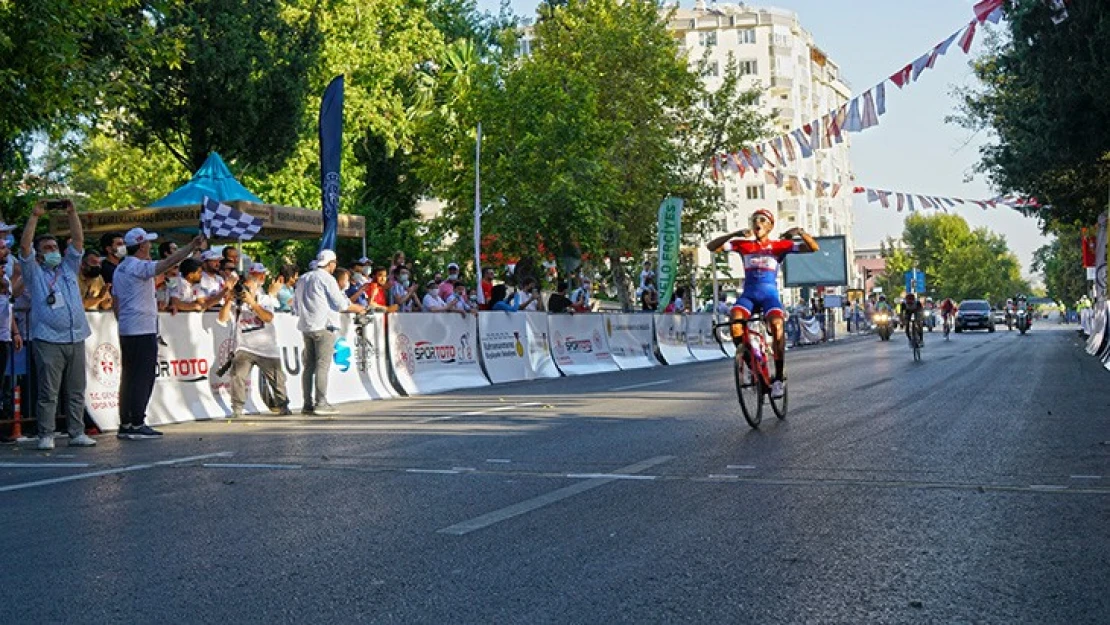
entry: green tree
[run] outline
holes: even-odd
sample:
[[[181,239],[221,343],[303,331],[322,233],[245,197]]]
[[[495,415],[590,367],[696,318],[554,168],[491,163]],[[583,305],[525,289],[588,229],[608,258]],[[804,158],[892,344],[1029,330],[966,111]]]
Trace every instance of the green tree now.
[[[950,297],[956,300],[973,298],[986,299],[996,303],[1017,292],[1028,292],[1028,285],[1021,278],[1019,264],[1015,255],[1010,251],[1004,238],[983,228],[972,230],[962,217],[945,214],[926,215],[914,214],[906,218],[903,235],[904,249],[888,244],[887,268],[881,284],[893,293],[904,292],[904,272],[915,267],[926,274],[927,295],[936,298]]]
[[[982,88],[964,91],[962,111],[954,120],[975,131],[988,130],[994,140],[982,147],[980,168],[998,190],[1034,197],[1047,206],[1034,212],[1048,231],[1056,224],[1092,224],[1107,204],[1107,191],[1110,186],[1110,102],[1105,89],[1110,82],[1110,2],[1073,2],[1067,7],[1069,17],[1059,25],[1052,24],[1050,3],[1021,0],[1007,0],[1006,36],[994,38],[987,52],[971,64]]]
[[[1085,271],[1082,265],[1081,233],[1076,228],[1059,228],[1054,241],[1039,248],[1033,253],[1032,270],[1042,272],[1044,276],[1046,293],[1048,297],[1069,307],[1088,292]]]
[[[656,3],[644,0],[572,1],[546,5],[534,29],[530,55],[516,56],[516,42],[506,36],[498,49],[468,73],[447,128],[455,128],[437,144],[443,148],[422,161],[421,171],[437,196],[448,201],[447,213],[439,226],[456,235],[461,249],[467,247],[472,235],[474,125],[483,122],[482,168],[483,228],[489,250],[515,257],[542,254],[570,269],[582,258],[610,271],[621,302],[630,307],[632,288],[625,264],[653,246],[655,212],[667,194],[685,198],[684,227],[690,232],[718,210],[721,200],[705,176],[709,156],[720,149],[753,141],[761,132],[761,118],[751,112],[755,95],[740,91],[734,65],[728,88],[709,95],[697,70],[681,57]]]

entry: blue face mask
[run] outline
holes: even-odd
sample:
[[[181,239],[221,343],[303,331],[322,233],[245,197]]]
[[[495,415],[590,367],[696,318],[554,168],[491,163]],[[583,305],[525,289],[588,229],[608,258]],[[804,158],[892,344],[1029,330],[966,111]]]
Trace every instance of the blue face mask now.
[[[48,268],[54,268],[60,265],[62,261],[62,256],[60,252],[55,251],[46,253],[43,255],[44,263]]]

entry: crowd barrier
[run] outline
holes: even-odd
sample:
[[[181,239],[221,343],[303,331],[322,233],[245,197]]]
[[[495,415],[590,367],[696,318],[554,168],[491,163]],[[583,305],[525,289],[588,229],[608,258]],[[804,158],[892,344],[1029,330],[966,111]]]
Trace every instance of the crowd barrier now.
[[[1101,360],[1106,368],[1110,371],[1110,301],[1103,301],[1095,304],[1094,309],[1082,311],[1089,314],[1088,339],[1086,345],[1087,352]]]
[[[391,313],[387,315],[341,315],[333,351],[333,362],[328,383],[329,402],[341,403],[427,394],[501,383],[680,364],[725,358],[733,352],[725,327],[715,333],[725,338],[723,344],[715,338],[712,315],[616,314],[549,315],[535,312],[481,312],[477,317],[446,313]],[[220,324],[216,313],[159,314],[159,345],[156,382],[147,413],[150,425],[227,417],[231,411],[229,377],[216,374],[234,349],[231,324]],[[91,417],[102,431],[117,430],[121,362],[116,319],[111,313],[87,313],[92,334],[86,342],[87,385],[86,404]],[[278,312],[273,321],[291,407],[303,405],[301,381],[303,341],[294,316]],[[248,385],[247,412],[266,412],[256,369]]]

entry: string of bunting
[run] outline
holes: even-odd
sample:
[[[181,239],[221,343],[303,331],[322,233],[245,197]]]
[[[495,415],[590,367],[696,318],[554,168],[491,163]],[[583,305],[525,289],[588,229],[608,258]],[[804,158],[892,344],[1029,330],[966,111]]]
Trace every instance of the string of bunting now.
[[[974,7],[974,19],[913,61],[907,64],[873,87],[840,107],[813,121],[768,141],[730,153],[721,153],[711,157],[713,181],[718,181],[727,173],[736,173],[742,177],[749,170],[756,173],[765,168],[777,168],[798,160],[812,157],[815,151],[843,143],[843,135],[848,132],[861,132],[879,124],[879,118],[886,113],[886,83],[890,82],[900,89],[918,80],[925,70],[933,68],[938,58],[946,54],[954,42],[968,55],[980,24],[987,22],[998,23],[1002,16],[1004,0],[980,0]],[[1053,21],[1058,24],[1067,17],[1066,6],[1070,0],[1045,0],[1054,10]]]
[[[913,212],[919,210],[940,210],[946,212],[948,208],[968,204],[977,205],[983,209],[1005,206],[1021,211],[1026,212],[1038,209],[1043,207],[1035,197],[1025,198],[1013,195],[1003,195],[987,200],[970,200],[962,198],[931,196],[857,186],[852,189],[855,194],[866,194],[866,198],[869,203],[879,203],[885,208],[896,208],[899,212],[906,210]]]

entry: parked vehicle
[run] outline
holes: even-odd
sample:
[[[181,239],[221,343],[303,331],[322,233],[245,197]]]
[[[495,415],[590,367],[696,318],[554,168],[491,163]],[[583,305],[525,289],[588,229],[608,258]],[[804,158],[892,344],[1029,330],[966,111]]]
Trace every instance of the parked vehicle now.
[[[992,333],[996,331],[990,305],[986,300],[965,300],[959,304],[956,318],[955,329],[957,333],[973,329],[985,329]]]

